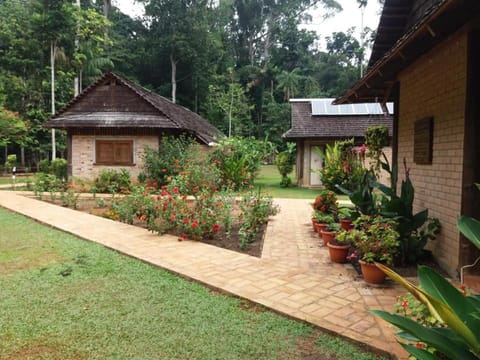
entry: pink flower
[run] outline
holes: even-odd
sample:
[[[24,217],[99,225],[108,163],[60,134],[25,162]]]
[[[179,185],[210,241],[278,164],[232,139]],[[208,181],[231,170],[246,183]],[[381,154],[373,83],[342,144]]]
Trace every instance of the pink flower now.
[[[365,153],[367,149],[366,145],[364,144],[363,143],[359,150],[361,154],[365,154]]]

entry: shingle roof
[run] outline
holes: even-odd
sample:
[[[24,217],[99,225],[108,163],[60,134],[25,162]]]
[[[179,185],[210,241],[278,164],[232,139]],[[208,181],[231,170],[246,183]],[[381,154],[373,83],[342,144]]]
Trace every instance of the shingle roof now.
[[[307,99],[303,101],[297,100],[291,101],[291,128],[282,136],[286,139],[314,138],[331,139],[340,139],[354,137],[364,137],[366,129],[370,126],[377,125],[384,125],[388,127],[390,136],[392,133],[392,117],[388,115],[333,115],[328,116],[324,115],[312,115],[311,104],[312,99]]]
[[[44,125],[45,127],[66,129],[71,128],[98,127],[148,128],[185,130],[192,133],[205,143],[208,144],[221,135],[220,131],[199,115],[139,85],[127,80],[112,72],[107,72],[59,111],[48,121]],[[119,84],[125,86],[138,96],[139,100],[145,103],[147,111],[85,111],[72,111],[75,105],[86,100],[98,86],[106,83],[114,78]]]

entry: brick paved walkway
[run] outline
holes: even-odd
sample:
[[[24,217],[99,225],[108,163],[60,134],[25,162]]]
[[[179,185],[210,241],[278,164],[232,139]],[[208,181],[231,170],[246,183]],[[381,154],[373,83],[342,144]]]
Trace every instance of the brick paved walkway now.
[[[311,210],[307,200],[276,199],[282,210],[269,222],[261,259],[226,250],[198,242],[188,241],[179,242],[176,237],[167,235],[159,236],[150,233],[143,229],[46,203],[8,191],[0,191],[0,205],[49,225],[80,237],[103,245],[225,292],[248,299],[291,317],[309,322],[325,330],[368,345],[373,348],[393,354],[399,358],[406,358],[405,353],[395,341],[393,328],[367,312],[372,309],[391,310],[396,296],[403,291],[388,280],[383,288],[370,287],[357,277],[354,269],[350,266],[330,263],[327,249],[322,246],[319,238],[312,230],[309,221]]]

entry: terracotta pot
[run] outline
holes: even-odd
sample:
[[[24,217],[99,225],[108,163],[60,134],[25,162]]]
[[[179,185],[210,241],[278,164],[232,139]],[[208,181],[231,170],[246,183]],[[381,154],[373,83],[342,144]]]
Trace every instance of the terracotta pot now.
[[[359,260],[359,261],[361,268],[363,277],[365,281],[366,282],[372,284],[383,284],[385,280],[386,276],[385,273],[376,266],[375,263],[367,263],[363,260]]]
[[[322,230],[321,233],[321,235],[324,245],[327,245],[329,241],[333,240],[334,237],[336,233],[335,231],[326,231]]]
[[[335,245],[329,242],[325,245],[328,247],[331,261],[337,263],[345,263],[347,262],[347,258],[350,247],[350,245]]]
[[[316,224],[318,223],[316,219],[315,218],[311,218],[311,220],[312,226],[314,231],[316,231]]]
[[[328,226],[328,224],[323,223],[319,223],[317,222],[315,226],[315,230],[319,235],[320,237],[321,235],[321,231],[325,230]]]
[[[340,221],[340,225],[342,229],[349,230],[352,228],[352,220],[350,219],[341,219]]]

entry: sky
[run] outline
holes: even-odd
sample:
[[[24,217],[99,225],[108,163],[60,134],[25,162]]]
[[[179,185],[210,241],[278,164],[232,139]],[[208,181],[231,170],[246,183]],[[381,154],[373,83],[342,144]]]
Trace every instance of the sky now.
[[[326,20],[322,19],[323,13],[320,9],[311,11],[312,21],[310,24],[303,24],[302,27],[308,30],[316,31],[320,38],[319,44],[320,49],[325,49],[325,38],[335,32],[345,31],[352,27],[356,27],[355,37],[359,39],[359,30],[361,26],[361,13],[356,0],[336,0],[343,6],[343,11],[333,17]],[[381,8],[377,0],[369,0],[364,13],[364,26],[368,26],[372,29],[376,29],[378,25]],[[143,14],[143,6],[137,3],[133,0],[114,0],[113,3],[123,12],[133,17],[140,16]]]

